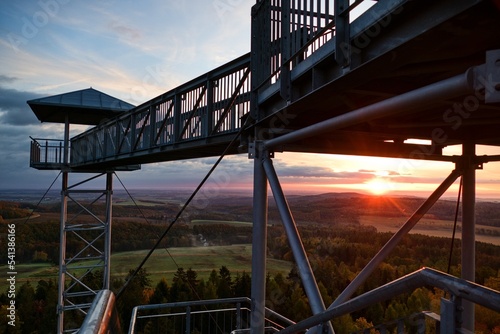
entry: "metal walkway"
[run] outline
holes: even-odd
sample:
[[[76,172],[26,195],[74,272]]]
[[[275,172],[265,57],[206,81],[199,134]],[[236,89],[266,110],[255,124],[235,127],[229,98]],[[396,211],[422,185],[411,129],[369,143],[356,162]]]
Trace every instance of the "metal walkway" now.
[[[500,146],[500,9],[497,0],[450,0],[428,1],[388,0],[372,1],[326,0],[308,1],[258,0],[252,9],[251,52],[166,93],[107,120],[95,120],[94,128],[54,146],[49,141],[33,140],[30,166],[40,169],[60,169],[66,172],[107,172],[118,169],[136,169],[139,164],[213,156],[243,153],[254,159],[254,207],[251,333],[263,333],[264,327],[266,230],[267,222],[267,187],[269,183],[281,215],[315,319],[326,319],[345,303],[403,235],[407,233],[458,177],[463,177],[463,232],[462,249],[468,249],[462,256],[462,279],[474,281],[475,270],[474,233],[475,172],[485,163],[500,160],[500,156],[476,156],[476,145]],[[271,160],[274,152],[294,151],[449,161],[454,165],[453,171],[329,308],[323,303],[310,266]],[[474,325],[473,304],[464,301],[464,329],[472,330]],[[443,148],[451,145],[463,145],[463,156],[443,155]],[[66,136],[71,121],[66,117]],[[417,145],[409,139],[426,140]],[[334,331],[327,323],[326,330]]]
[[[276,150],[400,157],[409,157],[416,149],[428,153],[420,155],[430,159],[449,160],[440,153],[443,147],[469,140],[479,144],[500,145],[496,132],[498,105],[483,105],[484,95],[493,102],[498,101],[496,85],[499,80],[494,57],[489,60],[491,69],[477,69],[471,77],[471,86],[433,101],[430,97],[421,103],[369,118],[357,116],[353,111],[392,98],[467,72],[471,68],[487,63],[486,52],[500,48],[498,32],[500,28],[498,10],[491,1],[377,1],[356,1],[352,4],[322,0],[313,6],[307,1],[300,1],[288,7],[278,1],[260,1],[253,8],[252,52],[138,106],[71,139],[71,168],[100,169],[112,167],[220,155],[243,125],[246,130],[238,143],[230,148],[229,154],[247,153],[248,143],[255,139],[270,139],[336,116],[353,114],[353,121],[327,134],[314,136],[306,142],[298,139],[286,146],[277,145]],[[428,139],[433,143],[427,147],[405,144],[408,138]],[[349,19],[349,13],[367,4],[373,5],[354,20]],[[483,86],[481,94],[476,97],[472,85]],[[38,143],[39,151],[49,151],[51,147]],[[40,169],[44,164],[42,153],[37,162]],[[444,133],[436,133],[435,128],[441,128]],[[345,8],[334,11],[334,6]]]

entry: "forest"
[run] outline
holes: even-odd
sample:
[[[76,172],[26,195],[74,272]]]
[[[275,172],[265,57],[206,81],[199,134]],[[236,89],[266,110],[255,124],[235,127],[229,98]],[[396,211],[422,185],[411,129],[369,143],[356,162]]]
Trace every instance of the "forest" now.
[[[380,199],[369,196],[327,194],[316,196],[297,196],[289,199],[305,247],[325,303],[329,305],[393,234],[377,232],[376,227],[359,224],[359,216],[367,212],[388,217],[414,211],[422,200],[415,198]],[[123,328],[127,329],[132,307],[139,304],[151,304],[189,300],[250,296],[251,273],[231,271],[231,264],[214,269],[208,279],[199,278],[195,268],[179,268],[172,279],[164,278],[156,282],[151,281],[147,270],[142,270],[118,300],[118,309]],[[200,234],[211,245],[247,244],[251,242],[251,225],[228,223],[232,221],[251,221],[251,198],[242,197],[229,201],[223,198],[210,202],[210,211],[190,209],[168,234],[160,247],[186,247],[198,245]],[[409,234],[356,293],[360,294],[425,266],[447,272],[460,276],[461,242],[455,242],[450,258],[451,238]],[[139,213],[135,207],[121,206],[116,210],[113,228],[113,252],[148,249],[163,231],[176,206],[165,205],[142,206]],[[54,278],[37,281],[26,282],[19,286],[16,301],[20,306],[17,312],[19,327],[2,327],[0,333],[53,333],[56,325],[57,284]],[[423,288],[393,300],[375,305],[361,312],[333,320],[336,333],[350,333],[398,318],[404,318],[420,310],[438,311],[443,291],[427,288]],[[28,262],[58,262],[59,225],[56,215],[59,205],[40,209],[40,218],[16,222],[18,260]],[[310,309],[296,268],[285,274],[267,275],[267,306],[289,318],[298,321],[310,315]],[[500,246],[477,242],[476,282],[500,291]],[[270,201],[268,237],[268,257],[293,262],[293,255],[275,209]],[[500,314],[478,307],[476,311],[476,328],[478,333],[500,333]],[[498,225],[499,203],[478,204],[478,222],[485,222],[490,226]],[[33,207],[17,203],[2,203],[2,212],[13,212],[2,224],[1,234],[4,239],[6,221],[28,214]],[[445,219],[453,219],[455,202],[440,201],[428,215]],[[176,331],[169,322],[141,322],[140,333]],[[99,272],[85,277],[86,285],[99,287]],[[5,317],[7,297],[4,292],[0,297],[0,316]],[[113,290],[118,291],[125,283],[124,277],[113,278]],[[77,249],[80,245],[68,243],[68,248]]]

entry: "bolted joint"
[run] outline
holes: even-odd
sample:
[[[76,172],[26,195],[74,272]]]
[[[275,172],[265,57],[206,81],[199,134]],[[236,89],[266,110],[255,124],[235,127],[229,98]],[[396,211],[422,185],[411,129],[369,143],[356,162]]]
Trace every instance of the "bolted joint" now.
[[[463,172],[469,169],[479,170],[483,170],[483,166],[484,162],[480,159],[476,159],[477,157],[475,156],[473,157],[463,157],[455,162],[456,167],[455,169],[459,171],[463,174]]]
[[[267,157],[268,158],[274,158],[274,152],[268,150],[265,146],[263,141],[253,141],[255,142],[250,142],[248,146],[248,158],[251,159],[262,159]]]
[[[485,64],[476,67],[474,73],[474,89],[479,92],[480,92],[486,103],[496,103],[500,102],[500,50],[491,50],[486,52],[486,60]]]

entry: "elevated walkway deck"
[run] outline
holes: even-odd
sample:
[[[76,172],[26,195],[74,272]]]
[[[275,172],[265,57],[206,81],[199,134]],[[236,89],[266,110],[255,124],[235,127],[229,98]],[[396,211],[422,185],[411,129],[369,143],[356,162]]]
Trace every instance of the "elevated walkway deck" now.
[[[229,148],[228,154],[246,153],[248,140],[275,138],[305,127],[421,88],[466,72],[472,68],[489,62],[489,68],[476,71],[471,80],[469,90],[442,97],[385,115],[378,115],[368,120],[361,117],[347,126],[275,147],[280,151],[298,151],[397,157],[407,157],[418,148],[430,152],[424,158],[447,160],[440,151],[443,147],[467,141],[488,145],[500,145],[496,128],[499,123],[498,86],[497,55],[493,54],[486,61],[486,52],[500,48],[500,11],[493,1],[447,0],[429,2],[399,0],[395,1],[379,1],[350,23],[345,20],[346,13],[357,5],[361,6],[369,1],[356,1],[349,9],[336,12],[325,3],[314,14],[306,8],[283,8],[272,2],[260,1],[253,9],[253,29],[252,54],[245,55],[99,125],[71,139],[71,155],[70,164],[72,168],[100,169],[126,165],[214,156],[219,156],[243,126],[247,129],[242,137]],[[428,145],[419,147],[404,142],[411,138],[430,140]],[[491,103],[484,103],[485,94]]]

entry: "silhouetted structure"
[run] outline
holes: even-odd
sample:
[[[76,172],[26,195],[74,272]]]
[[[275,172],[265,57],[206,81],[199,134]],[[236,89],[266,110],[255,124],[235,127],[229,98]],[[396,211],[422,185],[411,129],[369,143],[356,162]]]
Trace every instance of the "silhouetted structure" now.
[[[452,297],[442,303],[441,330],[448,332],[474,330],[474,303],[481,303],[499,311],[500,293],[474,285],[475,265],[474,208],[476,171],[485,163],[499,160],[500,156],[476,156],[476,145],[500,145],[499,124],[500,98],[500,8],[497,1],[456,0],[422,1],[393,0],[389,1],[297,1],[261,0],[252,7],[251,52],[166,93],[105,121],[98,119],[94,128],[63,142],[65,158],[70,147],[70,159],[54,160],[48,142],[33,140],[31,166],[41,169],[61,169],[66,174],[76,172],[108,173],[107,194],[112,190],[109,172],[116,168],[134,169],[138,164],[221,155],[227,147],[226,154],[248,153],[249,158],[254,159],[254,213],[251,318],[251,333],[264,333],[267,218],[267,186],[269,182],[279,209],[314,317],[282,330],[285,334],[321,325],[326,332],[333,330],[327,321],[333,317],[356,310],[361,306],[430,282],[449,291]],[[451,173],[436,190],[330,306],[324,305],[289,208],[272,164],[273,153],[280,151],[311,152],[446,161],[451,163]],[[350,301],[351,296],[396,244],[459,177],[463,178],[462,278],[458,279],[426,269]],[[67,106],[55,107],[59,116],[55,118],[40,110],[42,100],[30,104],[41,120],[62,121]],[[463,145],[463,156],[443,155],[443,148],[451,145]],[[59,310],[60,318],[69,307],[62,283]],[[62,226],[67,222],[63,195]],[[425,140],[426,144],[413,144],[409,139]],[[63,192],[69,188],[63,180]],[[62,254],[62,272],[65,259]]]

